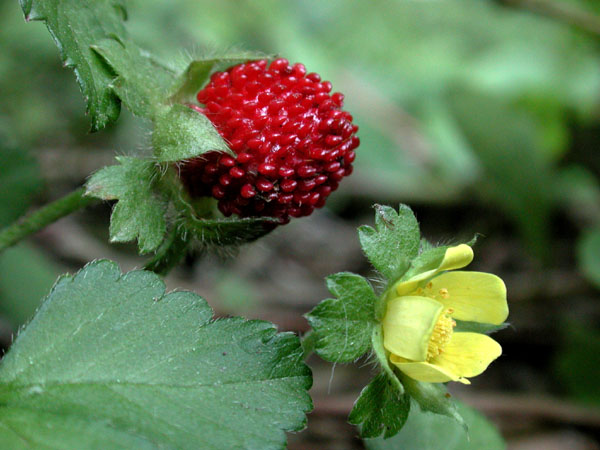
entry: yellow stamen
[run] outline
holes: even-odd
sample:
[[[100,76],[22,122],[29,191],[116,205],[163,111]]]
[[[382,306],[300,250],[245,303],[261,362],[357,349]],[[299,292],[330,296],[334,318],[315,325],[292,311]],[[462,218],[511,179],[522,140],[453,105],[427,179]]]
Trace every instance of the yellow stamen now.
[[[428,343],[427,356],[427,360],[429,361],[442,353],[445,346],[450,340],[452,335],[454,326],[456,326],[456,322],[449,316],[454,312],[451,308],[449,308],[440,314]]]
[[[446,299],[449,297],[449,293],[448,289],[445,288],[441,288],[439,291],[439,296],[440,294],[441,298]]]

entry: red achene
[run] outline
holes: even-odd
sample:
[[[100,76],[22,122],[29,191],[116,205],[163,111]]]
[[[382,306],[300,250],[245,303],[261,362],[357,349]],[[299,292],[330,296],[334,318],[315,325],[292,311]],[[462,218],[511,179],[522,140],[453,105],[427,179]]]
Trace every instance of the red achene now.
[[[317,73],[308,73],[302,64],[290,65],[287,60],[280,58],[268,64],[266,60],[253,61],[231,67],[226,71],[213,74],[208,84],[196,95],[201,106],[192,105],[194,109],[208,117],[236,155],[235,157],[219,152],[210,152],[181,164],[180,176],[192,197],[211,196],[218,200],[218,207],[225,216],[236,214],[242,217],[267,216],[279,218],[284,224],[292,217],[306,216],[325,204],[326,199],[344,177],[350,174],[359,140],[355,135],[358,129],[352,122],[352,115],[341,109],[344,96],[340,93],[330,94],[331,82],[323,81]]]

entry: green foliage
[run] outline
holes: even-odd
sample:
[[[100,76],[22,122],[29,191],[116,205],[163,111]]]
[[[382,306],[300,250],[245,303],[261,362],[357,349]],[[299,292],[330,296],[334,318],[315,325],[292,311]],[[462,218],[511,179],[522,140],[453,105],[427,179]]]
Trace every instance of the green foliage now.
[[[151,119],[155,117],[162,109],[167,108],[164,104],[168,91],[173,82],[175,75],[174,71],[154,59],[149,53],[142,50],[130,40],[122,40],[114,38],[101,40],[90,47],[100,55],[117,75],[111,84],[112,89],[133,114]]]
[[[39,169],[34,159],[25,151],[12,146],[6,146],[6,142],[0,142],[2,159],[2,170],[0,170],[0,203],[0,228],[7,226],[25,212],[30,202],[31,197],[41,188]],[[7,137],[2,133],[0,133],[0,141],[6,141]]]
[[[569,320],[563,323],[560,330],[560,347],[555,357],[555,373],[562,388],[573,398],[580,402],[600,406],[600,380],[598,376],[600,372],[600,360],[594,356],[600,354],[600,331],[591,325],[577,321]]]
[[[478,155],[486,171],[486,178],[482,184],[483,192],[509,213],[533,250],[540,256],[548,256],[548,231],[547,226],[551,203],[554,196],[552,170],[548,162],[540,152],[532,151],[536,146],[536,137],[530,124],[531,118],[505,102],[492,98],[463,92],[452,97],[454,114],[467,140]]]
[[[360,425],[361,434],[362,438],[375,438],[384,432],[384,438],[388,438],[397,434],[404,425],[409,414],[410,406],[410,397],[405,393],[399,392],[395,384],[391,382],[387,374],[382,372],[371,381],[363,390],[355,403],[348,420],[351,424]]]
[[[368,281],[359,275],[348,273],[338,273],[327,278],[327,285],[330,291],[337,298],[324,300],[306,316],[317,337],[315,352],[324,359],[331,362],[350,362],[360,357],[370,349],[372,331],[375,324],[374,311],[374,306],[377,299]]]
[[[235,318],[212,320],[212,311],[204,300],[189,291],[166,294],[163,282],[154,273],[135,271],[122,275],[114,262],[100,261],[90,264],[74,276],[65,276],[58,281],[33,320],[20,334],[0,365],[0,421],[6,431],[0,435],[0,447],[15,449],[36,447],[71,448],[232,448],[282,448],[285,444],[284,430],[299,430],[305,425],[305,413],[312,407],[307,391],[312,381],[310,370],[302,362],[298,338],[289,333],[278,333],[271,323]]]
[[[595,284],[600,289],[600,228],[596,228],[586,232],[580,239],[577,250],[578,262],[581,271],[589,281]]]
[[[233,155],[233,153],[218,133],[208,118],[202,114],[184,105],[175,105],[162,114],[156,117],[152,140],[156,159],[161,162],[173,162],[193,158],[210,151],[217,151],[226,152]]]
[[[506,447],[502,438],[496,429],[483,415],[459,402],[456,401],[459,413],[464,417],[470,431],[466,433],[463,427],[445,417],[421,411],[417,408],[412,408],[404,426],[398,434],[390,439],[377,438],[364,440],[367,450],[494,450],[502,450]]]
[[[73,68],[87,104],[87,109],[91,119],[92,130],[98,130],[117,119],[120,111],[120,102],[110,86],[113,76],[105,64],[91,48],[91,45],[97,43],[106,38],[114,37],[119,39],[125,36],[123,21],[126,15],[124,7],[120,0],[20,0],[26,20],[40,20],[45,22],[60,51],[65,65]]]
[[[392,208],[387,206],[376,205],[375,223],[376,230],[369,226],[359,226],[359,238],[364,252],[373,266],[391,282],[395,281],[405,273],[409,266],[412,259],[417,255],[419,248],[420,235],[418,223],[410,208],[405,205],[400,205],[398,213]]]
[[[93,175],[86,184],[87,195],[106,200],[119,200],[111,214],[110,233],[110,239],[114,242],[126,242],[138,239],[140,253],[146,253],[156,250],[163,240],[166,231],[165,210],[166,203],[152,190],[156,175],[155,164],[151,161],[130,157],[117,157],[119,165],[105,167]]]

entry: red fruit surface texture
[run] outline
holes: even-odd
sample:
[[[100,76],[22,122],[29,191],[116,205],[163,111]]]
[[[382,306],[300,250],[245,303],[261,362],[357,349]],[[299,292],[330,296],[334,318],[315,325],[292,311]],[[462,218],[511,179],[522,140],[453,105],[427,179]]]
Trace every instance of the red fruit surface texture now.
[[[214,73],[206,87],[197,94],[197,100],[202,106],[190,106],[208,117],[237,157],[218,152],[209,152],[180,165],[180,176],[192,197],[211,196],[218,200],[218,207],[225,216],[235,214],[242,217],[265,216],[279,218],[282,224],[288,222],[290,217],[306,216],[324,205],[327,197],[337,188],[342,178],[352,173],[355,156],[354,149],[360,144],[356,134],[358,127],[352,123],[352,115],[342,110],[343,94],[331,92],[331,83],[322,80],[318,74],[308,73],[302,64],[290,65],[287,60],[280,58],[269,63],[265,60],[253,61],[231,67],[227,71]]]

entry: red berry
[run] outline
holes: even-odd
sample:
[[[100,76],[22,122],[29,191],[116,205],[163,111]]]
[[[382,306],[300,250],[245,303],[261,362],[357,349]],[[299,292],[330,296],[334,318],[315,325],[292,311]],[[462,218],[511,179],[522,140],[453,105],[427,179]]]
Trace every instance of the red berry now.
[[[302,64],[290,65],[286,59],[280,58],[268,64],[266,60],[253,61],[231,67],[226,71],[213,74],[209,83],[196,96],[202,106],[191,106],[197,111],[207,116],[235,153],[236,158],[217,152],[210,152],[182,164],[180,175],[192,197],[212,196],[218,200],[219,209],[226,215],[237,214],[243,217],[268,216],[279,218],[283,224],[291,217],[305,216],[324,205],[329,194],[337,188],[340,180],[350,174],[359,140],[355,135],[358,129],[352,122],[352,116],[341,109],[344,97],[341,93],[330,94],[332,86],[315,73],[308,73]]]

